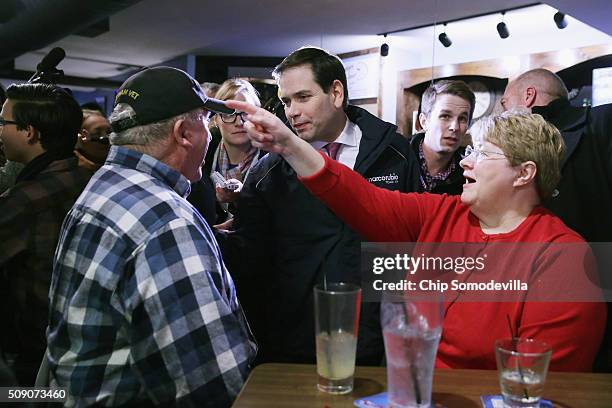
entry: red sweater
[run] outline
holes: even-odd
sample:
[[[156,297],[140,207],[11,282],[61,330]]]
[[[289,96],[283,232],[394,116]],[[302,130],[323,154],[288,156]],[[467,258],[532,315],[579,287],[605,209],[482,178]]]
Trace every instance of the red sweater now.
[[[488,235],[483,232],[477,219],[457,196],[410,193],[406,194],[377,188],[346,167],[325,157],[325,167],[315,175],[301,179],[307,188],[329,206],[337,215],[370,241],[385,242],[447,242],[488,243],[503,242],[560,243],[583,242],[582,238],[563,224],[561,220],[542,207],[538,207],[515,229],[508,233]],[[604,331],[606,316],[606,304],[599,302],[452,302],[446,301],[443,332],[437,356],[436,367],[496,369],[494,343],[496,339],[510,337],[506,314],[518,328],[519,336],[543,340],[553,347],[550,370],[569,371],[590,371]],[[526,300],[538,293],[551,292],[556,294],[571,293],[574,289],[574,282],[581,279],[584,262],[591,260],[587,245],[577,247],[587,248],[580,253],[550,249],[545,259],[524,254],[518,246],[509,246],[510,250],[496,267],[496,279],[520,279],[530,282]]]

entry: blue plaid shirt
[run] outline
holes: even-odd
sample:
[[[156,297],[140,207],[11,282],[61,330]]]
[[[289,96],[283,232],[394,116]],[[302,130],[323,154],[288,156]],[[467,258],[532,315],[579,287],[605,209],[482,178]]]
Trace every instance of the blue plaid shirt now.
[[[113,146],[105,164],[94,176],[65,219],[55,255],[50,294],[50,321],[47,333],[51,386],[68,387],[69,399],[67,405],[86,406],[96,403],[107,406],[136,403],[207,407],[225,407],[230,405],[243,385],[256,350],[235,293],[233,282],[221,259],[221,254],[211,231],[204,220],[184,198],[190,192],[190,183],[181,174],[149,156],[129,149]]]

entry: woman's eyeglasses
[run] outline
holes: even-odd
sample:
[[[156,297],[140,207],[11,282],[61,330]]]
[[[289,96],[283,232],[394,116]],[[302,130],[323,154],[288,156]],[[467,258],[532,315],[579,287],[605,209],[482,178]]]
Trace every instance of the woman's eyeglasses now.
[[[469,145],[465,149],[465,151],[462,155],[462,159],[465,159],[475,154],[475,158],[476,163],[489,159],[494,159],[489,155],[495,155],[502,156],[505,158],[510,157],[503,153],[482,150]]]
[[[223,123],[233,123],[235,122],[237,117],[239,116],[243,124],[247,119],[248,121],[248,113],[244,112],[235,112],[231,114],[225,114],[223,113],[219,114]]]

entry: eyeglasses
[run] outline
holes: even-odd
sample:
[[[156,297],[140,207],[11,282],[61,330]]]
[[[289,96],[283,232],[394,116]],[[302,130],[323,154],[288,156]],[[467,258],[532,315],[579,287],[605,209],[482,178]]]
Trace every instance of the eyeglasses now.
[[[489,155],[494,155],[503,156],[504,159],[510,157],[503,153],[487,151],[476,148],[472,146],[467,146],[464,153],[462,155],[462,159],[465,159],[475,154],[475,158],[476,164],[484,160],[496,160],[492,157]]]
[[[13,121],[0,118],[0,128],[6,125],[11,124],[18,125],[18,122]]]
[[[93,142],[104,144],[109,144],[109,139],[110,129],[97,129],[91,133],[85,129],[84,129],[79,133],[79,137],[84,141]]]
[[[219,114],[223,123],[233,123],[235,122],[237,117],[240,116],[242,123],[244,123],[247,119],[248,121],[248,113],[244,112],[235,112],[231,114],[225,114],[223,113]]]

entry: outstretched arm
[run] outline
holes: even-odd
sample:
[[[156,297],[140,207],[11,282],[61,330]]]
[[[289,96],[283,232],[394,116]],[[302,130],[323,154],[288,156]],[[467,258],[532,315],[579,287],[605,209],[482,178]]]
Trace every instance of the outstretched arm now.
[[[309,143],[301,139],[297,136],[277,117],[271,113],[263,109],[244,102],[231,100],[226,102],[229,107],[241,112],[246,112],[248,115],[248,120],[244,125],[251,139],[253,146],[267,151],[279,153],[286,160],[299,176],[304,177],[310,176],[316,173],[324,167],[324,159]]]
[[[280,154],[295,171],[308,190],[323,202],[341,219],[349,225],[363,237],[373,241],[416,241],[423,222],[425,209],[421,208],[420,202],[425,200],[414,194],[404,194],[379,188],[369,183],[354,171],[343,165],[323,156],[307,143],[291,132],[280,119],[267,111],[244,102],[228,101],[228,106],[238,111],[248,113],[248,118],[244,125],[255,147]],[[437,208],[441,201],[441,196],[432,197],[428,200],[433,202],[431,208]]]

